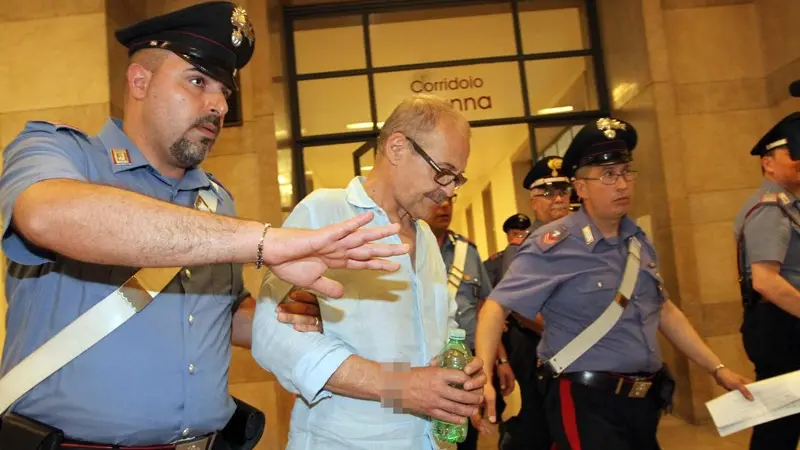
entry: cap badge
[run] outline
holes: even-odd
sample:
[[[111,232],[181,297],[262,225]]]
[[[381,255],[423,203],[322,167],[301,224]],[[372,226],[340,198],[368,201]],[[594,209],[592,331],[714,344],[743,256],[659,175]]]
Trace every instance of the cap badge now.
[[[112,161],[115,166],[120,165],[130,165],[131,161],[129,153],[127,149],[115,148],[111,150],[112,154]]]
[[[550,160],[547,163],[547,167],[552,170],[551,175],[553,177],[557,177],[558,175],[558,171],[561,170],[563,161],[560,159],[555,158]]]
[[[603,132],[605,136],[609,139],[614,139],[616,136],[616,130],[626,130],[626,124],[623,123],[615,119],[607,118],[602,118],[597,120],[596,125],[599,130]]]
[[[252,24],[249,20],[246,10],[240,6],[236,6],[233,11],[231,18],[231,23],[235,28],[232,33],[231,38],[233,46],[238,48],[243,42],[243,38],[247,38],[252,47],[255,38]]]

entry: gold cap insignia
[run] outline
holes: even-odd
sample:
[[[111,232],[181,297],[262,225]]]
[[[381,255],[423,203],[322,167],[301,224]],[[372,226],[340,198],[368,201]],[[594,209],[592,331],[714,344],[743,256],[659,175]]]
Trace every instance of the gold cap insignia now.
[[[615,119],[607,118],[602,118],[597,120],[596,125],[599,130],[603,131],[604,135],[609,139],[614,139],[616,136],[616,130],[626,130],[626,124],[623,123]]]
[[[127,149],[121,149],[115,148],[111,150],[112,154],[112,160],[114,165],[130,165],[131,163],[130,157],[129,153]]]
[[[558,171],[562,169],[562,165],[563,163],[562,159],[558,158],[552,158],[554,159],[550,159],[547,163],[547,167],[552,170],[551,175],[553,177],[557,177],[558,175]]]
[[[247,38],[252,47],[255,37],[253,27],[248,17],[245,9],[239,6],[236,6],[233,11],[231,18],[231,23],[235,28],[232,33],[231,39],[234,47],[238,47],[243,43],[243,38]]]

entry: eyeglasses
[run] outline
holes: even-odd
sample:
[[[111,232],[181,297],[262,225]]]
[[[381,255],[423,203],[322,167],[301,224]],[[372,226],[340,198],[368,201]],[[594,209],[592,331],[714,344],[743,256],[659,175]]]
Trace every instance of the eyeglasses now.
[[[615,185],[620,177],[624,177],[625,181],[632,182],[636,180],[638,172],[633,170],[625,170],[619,173],[611,172],[605,172],[601,177],[597,178],[593,178],[585,177],[579,179],[590,180],[594,180],[599,181],[603,184],[608,185]]]
[[[433,168],[436,173],[434,180],[443,187],[455,182],[455,187],[459,188],[467,182],[467,178],[461,174],[457,174],[448,169],[444,169],[434,162],[430,156],[412,139],[406,136],[406,138],[412,145],[415,151]]]
[[[548,187],[550,188],[539,189],[535,189],[540,192],[532,195],[535,197],[539,197],[546,198],[550,199],[559,196],[563,198],[567,198],[571,196],[572,191],[572,187],[562,188],[556,188]]]

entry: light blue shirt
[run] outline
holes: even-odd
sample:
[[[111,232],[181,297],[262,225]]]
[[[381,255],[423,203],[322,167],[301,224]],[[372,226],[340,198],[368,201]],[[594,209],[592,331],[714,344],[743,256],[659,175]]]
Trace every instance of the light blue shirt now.
[[[231,311],[235,301],[248,295],[243,285],[241,264],[217,264],[183,270],[148,307],[22,397],[11,410],[63,430],[68,437],[93,442],[128,445],[165,444],[186,435],[195,436],[222,429],[236,408],[228,392],[228,369],[231,357]],[[37,247],[26,241],[11,225],[14,204],[19,195],[32,184],[47,179],[68,179],[120,188],[191,208],[201,190],[212,190],[218,198],[217,214],[235,215],[233,200],[224,189],[213,188],[208,175],[201,169],[188,170],[182,180],[170,179],[155,170],[121,130],[121,123],[109,120],[98,136],[91,136],[70,127],[44,122],[29,122],[23,132],[5,149],[3,174],[0,180],[0,213],[2,217],[2,245],[9,262],[5,286],[8,303],[6,336],[0,372],[2,376],[50,338],[125,282],[137,268],[82,263]],[[142,231],[132,228],[125,231],[133,235]]]
[[[324,391],[324,384],[351,354],[382,363],[400,362],[423,367],[444,347],[449,327],[456,327],[453,318],[456,308],[447,291],[445,267],[435,238],[426,223],[417,220],[415,271],[408,255],[391,257],[402,265],[397,272],[389,273],[359,270],[331,270],[325,275],[342,283],[345,288],[344,297],[337,299],[319,298],[325,334],[296,332],[291,326],[277,322],[275,308],[292,288],[269,273],[265,277],[254,320],[252,354],[261,366],[274,373],[285,389],[299,394],[293,409],[288,448],[292,450],[342,450],[361,449],[406,450],[410,449],[427,450],[435,448],[428,419],[382,407],[379,402],[351,398]],[[315,191],[298,204],[283,226],[316,229],[351,218],[366,211],[373,211],[376,217],[368,226],[390,225],[387,215],[365,192],[360,178],[354,178],[346,189],[325,189]],[[392,236],[380,242],[401,244],[400,236]]]

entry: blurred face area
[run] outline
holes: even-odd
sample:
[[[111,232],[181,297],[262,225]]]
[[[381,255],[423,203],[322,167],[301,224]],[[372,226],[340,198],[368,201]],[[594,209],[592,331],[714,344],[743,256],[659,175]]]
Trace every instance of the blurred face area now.
[[[386,141],[387,150],[390,155],[390,161],[395,167],[393,178],[393,187],[398,203],[415,219],[425,219],[431,217],[435,209],[455,195],[456,191],[466,180],[463,174],[466,167],[470,149],[469,144],[469,127],[443,120],[434,131],[413,136],[407,136],[401,133],[395,133]]]
[[[530,193],[531,205],[537,219],[546,224],[566,216],[569,212],[569,204],[572,187],[566,183],[556,183],[549,186],[545,185],[531,189]]]
[[[628,213],[633,197],[633,190],[636,173],[630,169],[629,163],[611,165],[582,167],[578,171],[574,185],[579,196],[584,199],[584,204],[588,212],[594,217],[601,220],[619,220]]]
[[[783,188],[796,193],[800,188],[800,161],[792,161],[789,151],[785,148],[779,148],[769,153],[762,158],[762,166],[767,177],[772,179]]]
[[[207,157],[221,130],[223,119],[228,110],[227,99],[232,92],[220,82],[202,73],[190,64],[171,52],[168,53],[159,67],[152,71],[142,106],[144,123],[148,132],[148,140],[155,148],[168,150],[167,157],[171,165],[184,169],[190,169],[196,167]]]

